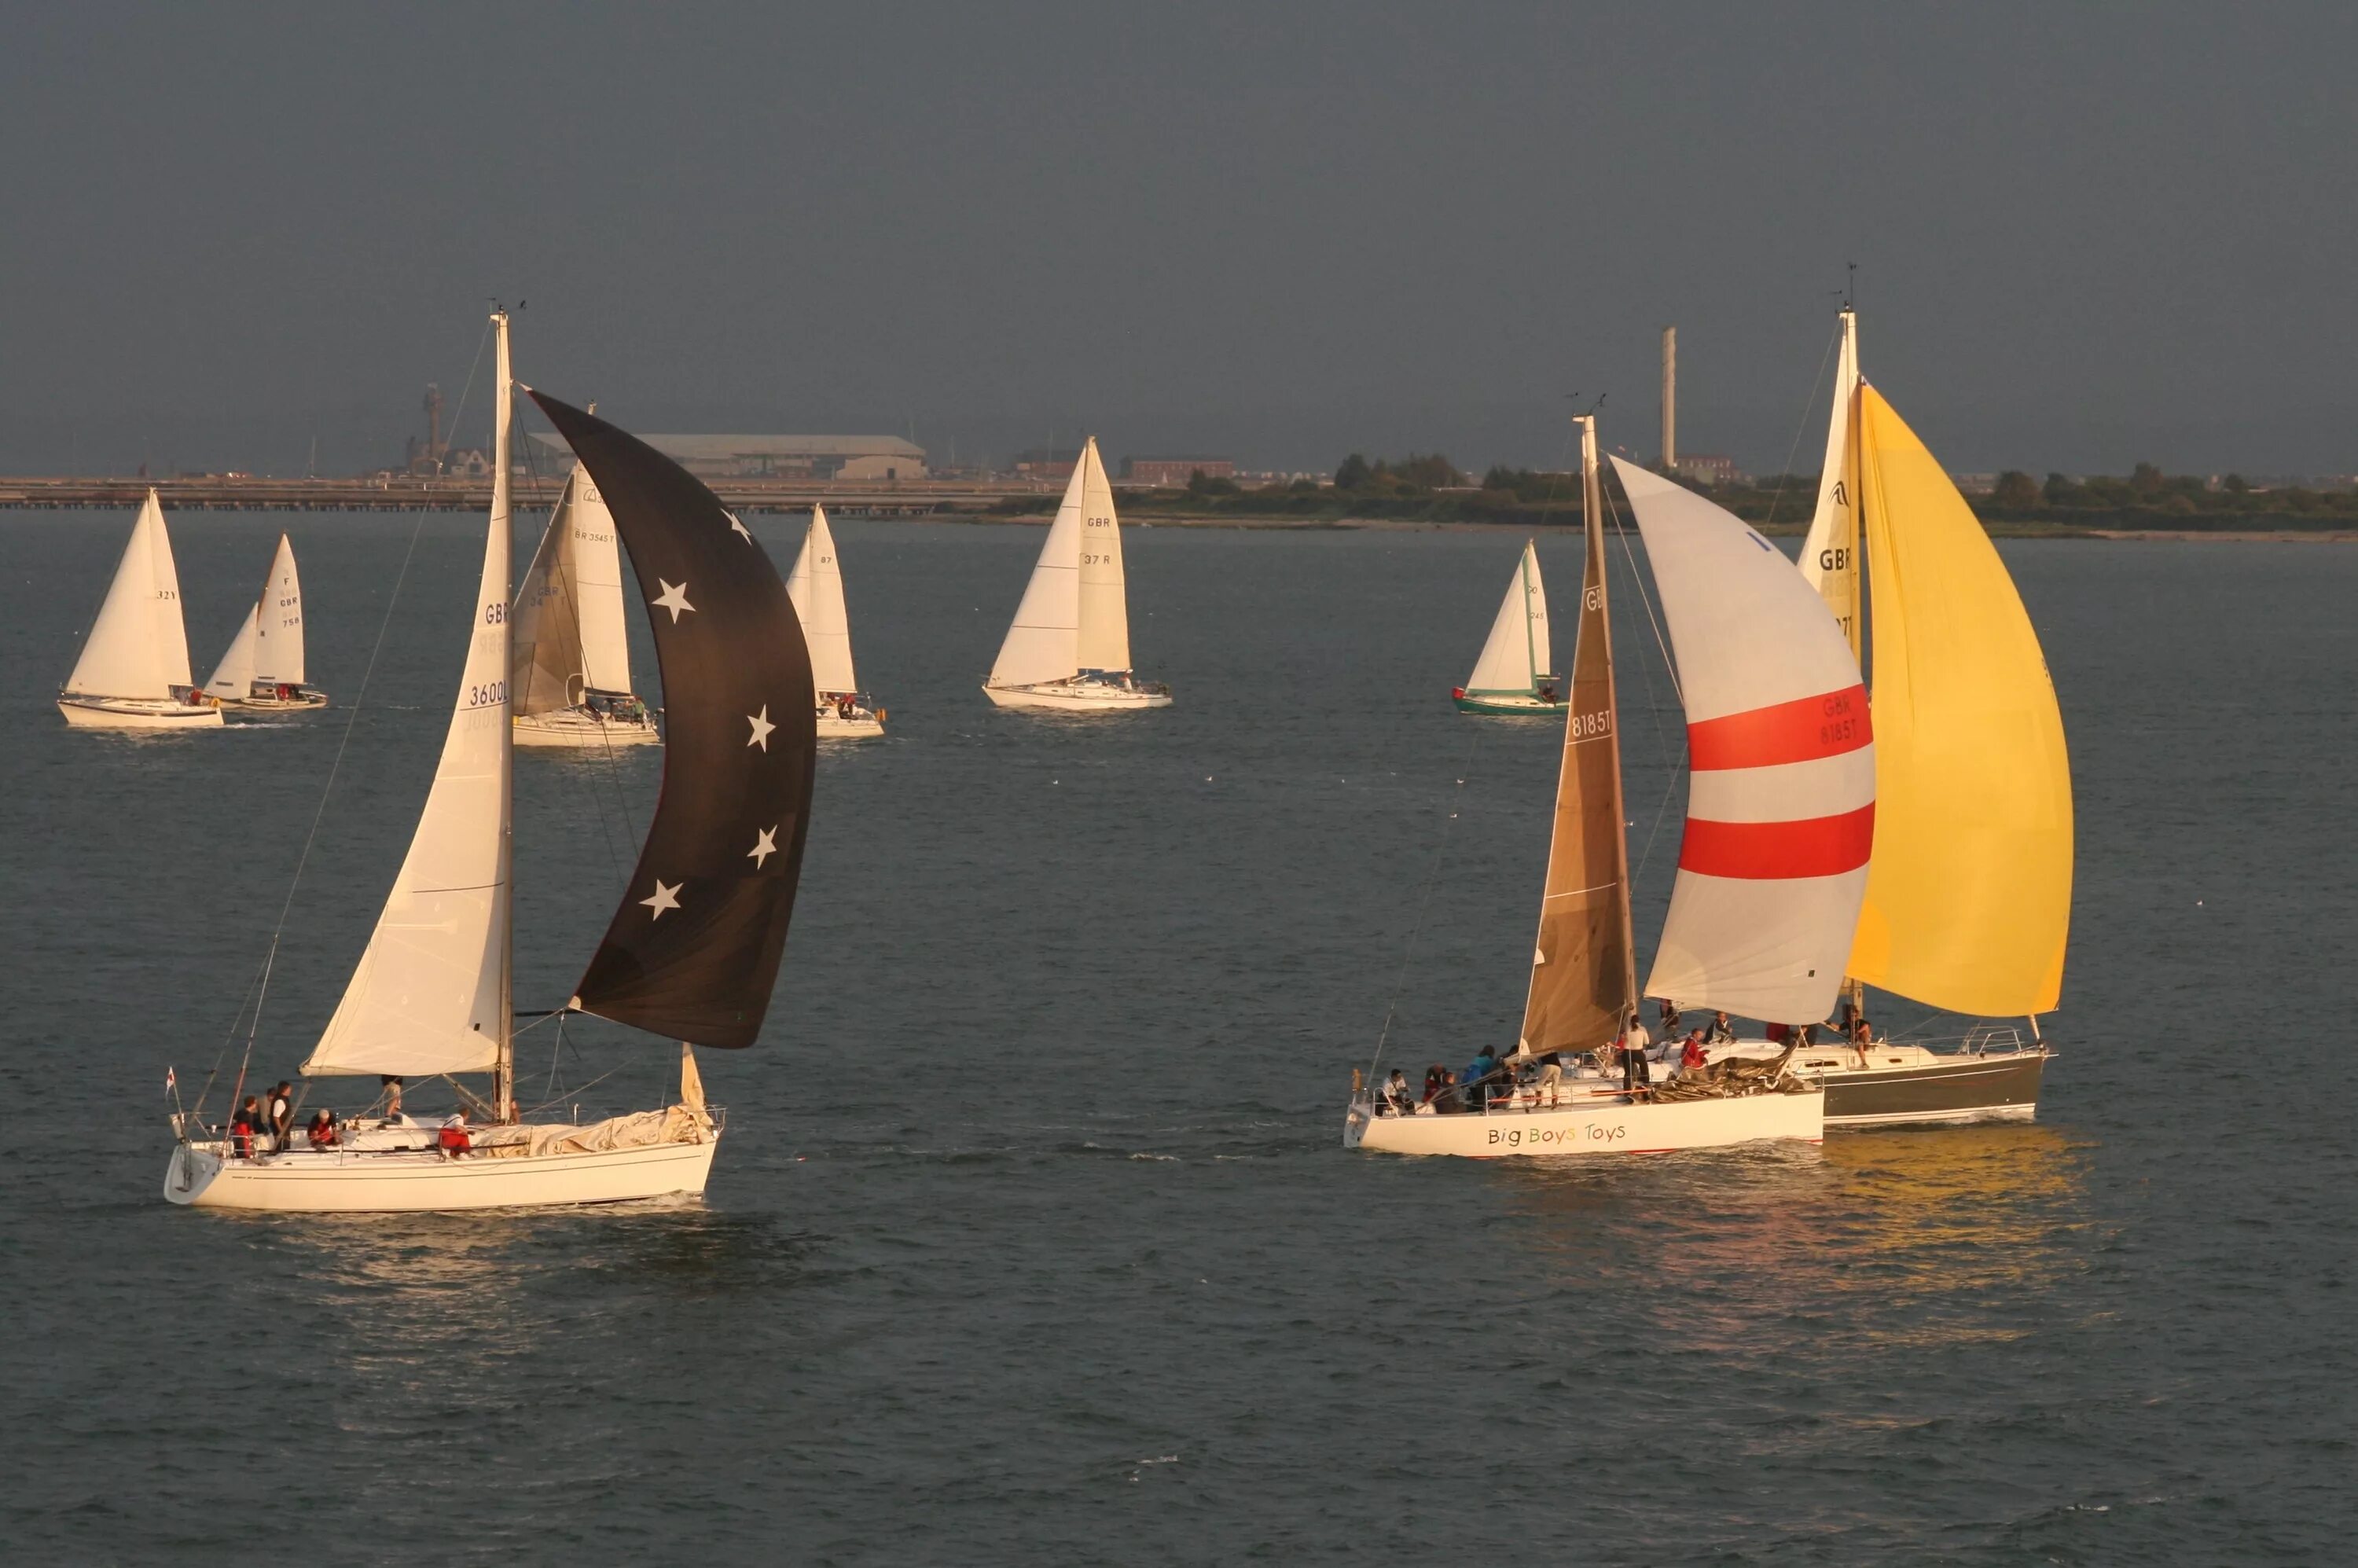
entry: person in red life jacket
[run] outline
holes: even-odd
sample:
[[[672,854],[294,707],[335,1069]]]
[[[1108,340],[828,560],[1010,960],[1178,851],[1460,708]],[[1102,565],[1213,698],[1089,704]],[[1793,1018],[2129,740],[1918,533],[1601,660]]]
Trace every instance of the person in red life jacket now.
[[[1792,1033],[1790,1026],[1782,1023],[1769,1023],[1766,1031],[1766,1037],[1770,1044],[1783,1044],[1787,1043]]]
[[[1682,1074],[1699,1071],[1708,1064],[1703,1026],[1696,1026],[1691,1029],[1682,1047],[1680,1065]]]
[[[331,1113],[325,1109],[318,1111],[307,1130],[307,1139],[311,1148],[316,1151],[330,1150],[340,1146],[340,1135]]]
[[[471,1151],[471,1141],[468,1130],[465,1110],[461,1108],[453,1112],[441,1128],[438,1139],[438,1145],[446,1157],[454,1159],[462,1157]]]
[[[254,1139],[261,1115],[257,1097],[248,1096],[231,1120],[229,1131],[234,1155],[238,1159],[252,1160],[254,1152]]]

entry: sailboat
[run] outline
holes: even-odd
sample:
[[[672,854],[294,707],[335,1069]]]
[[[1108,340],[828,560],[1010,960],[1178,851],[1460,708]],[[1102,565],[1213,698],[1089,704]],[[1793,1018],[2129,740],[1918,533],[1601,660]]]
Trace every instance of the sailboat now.
[[[1873,752],[1856,674],[1836,629],[1782,556],[1751,529],[1701,498],[1617,460],[1615,466],[1639,519],[1674,652],[1693,745],[1689,809],[1679,869],[1648,989],[1671,983],[1712,1005],[1802,1014],[1833,1003],[1864,888],[1874,808]],[[1637,984],[1595,418],[1582,416],[1585,550],[1581,611],[1552,838],[1523,1022],[1499,1091],[1476,1090],[1476,1105],[1456,1114],[1428,1114],[1359,1089],[1347,1112],[1345,1146],[1383,1152],[1489,1157],[1566,1153],[1632,1153],[1822,1138],[1824,1092],[1774,1061],[1756,1071],[1730,1062],[1633,1091],[1607,1080],[1595,1055],[1636,1021]]]
[[[657,743],[661,738],[654,718],[633,689],[615,521],[598,485],[582,466],[577,463],[544,532],[514,606],[513,672],[515,741],[527,746],[599,748]]]
[[[592,1014],[681,1042],[678,1098],[662,1108],[583,1124],[525,1119],[518,1114],[511,993],[513,919],[509,449],[513,390],[505,313],[496,313],[496,470],[479,589],[471,609],[466,661],[437,771],[406,860],[341,1000],[302,1068],[307,1076],[490,1076],[487,1095],[466,1094],[486,1116],[461,1155],[439,1146],[443,1131],[400,1114],[354,1119],[334,1147],[247,1152],[195,1110],[178,1113],[164,1195],[180,1206],[304,1212],[470,1209],[608,1202],[702,1193],[723,1130],[722,1112],[706,1103],[693,1047],[746,1048],[762,1028],[787,931],[805,846],[815,756],[808,662],[782,580],[760,546],[700,482],[651,448],[595,416],[533,392],[608,501],[654,622],[655,650],[673,698],[663,790],[638,860],[605,934],[563,1011]]]
[[[844,588],[834,539],[822,506],[815,503],[810,527],[786,583],[809,650],[814,676],[817,732],[822,738],[854,738],[882,735],[885,715],[860,687],[854,669]]]
[[[1458,710],[1476,714],[1548,714],[1562,711],[1566,705],[1559,691],[1559,677],[1552,672],[1546,596],[1533,541],[1527,541],[1483,649],[1466,683],[1452,691]]]
[[[276,712],[323,708],[329,701],[327,694],[306,685],[305,634],[300,585],[290,541],[282,533],[268,576],[256,600],[205,687],[206,693],[226,712]]]
[[[183,729],[220,726],[221,712],[192,682],[177,569],[158,495],[150,488],[109,589],[78,661],[56,700],[72,728]]]
[[[2036,631],[1996,549],[1935,458],[1859,370],[1855,311],[1844,308],[1837,382],[1816,511],[1798,564],[1841,625],[1855,659],[1872,636],[1871,706],[1877,736],[1877,814],[1866,893],[1847,968],[1850,1016],[1866,1017],[1866,986],[1976,1020],[1955,1051],[1873,1038],[1804,1050],[1795,1064],[1825,1082],[1830,1126],[2033,1119],[2049,1054],[2037,1017],[2058,1005],[2068,936],[2073,854],[2071,774],[2060,709]],[[1996,1021],[2023,1017],[2030,1034]]]
[[[1169,707],[1173,699],[1167,684],[1139,682],[1131,668],[1123,558],[1110,484],[1093,437],[1087,439],[983,691],[999,707],[1076,711],[1118,711]]]

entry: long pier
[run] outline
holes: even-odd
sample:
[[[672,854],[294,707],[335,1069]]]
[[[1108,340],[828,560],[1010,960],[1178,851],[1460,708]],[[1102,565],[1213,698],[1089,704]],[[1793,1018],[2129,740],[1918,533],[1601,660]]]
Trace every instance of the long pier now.
[[[398,512],[429,511],[481,512],[490,507],[491,479],[422,478],[281,479],[233,474],[154,478],[0,477],[0,509],[135,510],[152,487],[167,510]],[[815,503],[848,515],[900,516],[980,511],[1012,500],[1034,500],[1052,510],[1064,487],[1061,482],[1012,480],[953,480],[822,481],[720,478],[706,480],[725,506],[744,513],[806,512]],[[517,477],[512,496],[518,508],[554,506],[566,478],[562,473]]]

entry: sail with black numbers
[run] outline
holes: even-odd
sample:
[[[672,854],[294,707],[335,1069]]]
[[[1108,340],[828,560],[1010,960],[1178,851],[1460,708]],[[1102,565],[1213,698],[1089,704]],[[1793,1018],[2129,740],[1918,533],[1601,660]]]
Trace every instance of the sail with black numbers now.
[[[601,419],[535,392],[531,396],[572,447],[610,511],[650,614],[665,696],[667,745],[661,799],[628,887],[571,1002],[575,1009],[698,1045],[749,1046],[760,1032],[784,945],[804,851],[816,751],[811,660],[784,582],[754,536],[697,480],[663,454]]]

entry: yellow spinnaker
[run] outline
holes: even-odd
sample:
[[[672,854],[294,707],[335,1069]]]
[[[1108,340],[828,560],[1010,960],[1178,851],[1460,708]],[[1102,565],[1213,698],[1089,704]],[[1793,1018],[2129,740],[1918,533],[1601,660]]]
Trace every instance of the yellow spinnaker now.
[[[1858,431],[1871,595],[1872,716],[1877,752],[1877,822],[1867,889],[1849,970],[1865,982],[1948,1011],[1985,1016],[2023,1015],[2057,1006],[2068,934],[2073,850],[2070,773],[2061,720],[2040,646],[2020,598],[1986,534],[1930,451],[1873,387],[1861,385]]]

